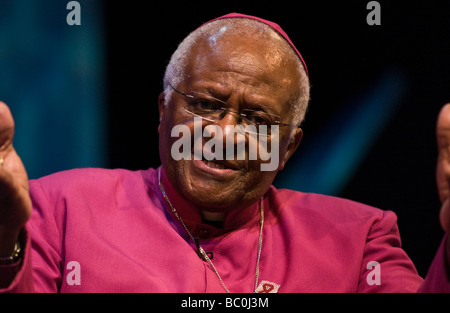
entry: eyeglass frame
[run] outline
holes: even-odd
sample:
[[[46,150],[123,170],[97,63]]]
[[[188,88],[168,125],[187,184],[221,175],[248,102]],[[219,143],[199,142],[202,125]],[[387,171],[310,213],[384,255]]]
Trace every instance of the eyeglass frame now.
[[[241,120],[246,116],[241,113],[233,110],[229,108],[223,107],[219,109],[224,111],[220,114],[220,116],[224,112],[230,112],[238,115],[241,119]],[[176,92],[188,98],[193,99],[194,99],[194,96],[183,92],[178,90],[170,83],[168,83],[171,88]],[[301,125],[290,124],[275,120],[274,123],[277,124],[275,125],[292,127],[301,128]],[[215,122],[215,120],[209,119],[190,111],[186,108],[184,108],[185,111],[192,115],[200,117],[207,120],[211,122]],[[225,101],[216,98],[212,96],[208,96],[212,99],[216,100],[221,103],[228,105]],[[273,114],[266,113],[266,114],[280,118],[280,116]],[[264,124],[257,124],[257,126],[264,126]],[[224,115],[221,119],[222,119],[226,116]],[[253,110],[251,111],[255,111],[257,110]]]

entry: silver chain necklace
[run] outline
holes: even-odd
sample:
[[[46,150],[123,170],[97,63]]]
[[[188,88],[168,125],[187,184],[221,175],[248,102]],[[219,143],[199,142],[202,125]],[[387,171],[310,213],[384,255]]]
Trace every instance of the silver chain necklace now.
[[[222,285],[226,292],[230,293],[216,268],[211,260],[208,255],[191,233],[181,217],[171,203],[161,183],[161,168],[159,168],[158,173],[158,181],[161,192],[163,196],[166,200],[170,207],[172,212],[177,218],[182,225],[192,241],[197,245],[198,251],[206,262],[207,262],[215,273]],[[259,271],[259,266],[262,247],[262,236],[263,232],[264,218],[263,199],[261,196],[260,203],[260,222],[259,220],[260,228],[259,239],[258,244],[257,261],[256,265],[255,282],[254,293],[258,287]]]

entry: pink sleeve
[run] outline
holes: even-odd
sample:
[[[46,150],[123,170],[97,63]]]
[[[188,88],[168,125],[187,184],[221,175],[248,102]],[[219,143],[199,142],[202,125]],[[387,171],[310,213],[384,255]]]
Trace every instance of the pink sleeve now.
[[[33,203],[33,211],[30,220],[22,233],[23,235],[21,240],[24,244],[24,254],[22,260],[16,264],[0,267],[0,292],[58,292],[61,279],[60,269],[61,265],[60,249],[61,243],[61,237],[55,217],[54,210],[54,205],[50,205],[46,196],[38,182],[34,181],[30,181],[30,192]]]
[[[358,292],[367,293],[377,293],[381,292],[386,293],[407,293],[416,292],[423,280],[418,274],[413,263],[401,246],[401,241],[396,216],[393,212],[387,211],[383,211],[381,218],[373,224],[367,237],[365,246]]]
[[[412,262],[401,247],[401,242],[396,220],[396,216],[389,211],[385,211],[382,218],[374,224],[367,238],[363,262],[359,292],[385,292],[392,293],[417,292],[440,293],[450,292],[450,267],[449,256],[446,252],[449,244],[447,234],[443,239],[425,279],[420,278]],[[369,264],[373,265],[365,267]],[[374,266],[378,264],[378,268]]]
[[[450,243],[448,241],[448,233],[443,239],[436,255],[434,259],[428,272],[424,282],[420,287],[418,292],[429,293],[450,293],[450,263],[449,261],[450,255],[447,256],[446,249]]]

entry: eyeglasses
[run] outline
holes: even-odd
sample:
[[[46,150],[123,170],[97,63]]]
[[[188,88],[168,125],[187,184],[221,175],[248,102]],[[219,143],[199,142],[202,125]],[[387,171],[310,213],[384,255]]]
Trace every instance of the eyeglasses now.
[[[170,87],[176,92],[187,98],[188,106],[183,108],[186,112],[192,115],[200,117],[205,120],[215,123],[225,117],[229,113],[235,114],[238,119],[238,124],[245,127],[250,126],[254,127],[256,133],[260,134],[262,133],[270,136],[270,126],[275,125],[293,127],[299,127],[301,126],[280,122],[280,116],[267,113],[261,110],[243,109],[240,113],[229,108],[227,103],[219,99],[213,97],[207,94],[193,91],[188,94],[178,90],[171,84],[169,83]]]

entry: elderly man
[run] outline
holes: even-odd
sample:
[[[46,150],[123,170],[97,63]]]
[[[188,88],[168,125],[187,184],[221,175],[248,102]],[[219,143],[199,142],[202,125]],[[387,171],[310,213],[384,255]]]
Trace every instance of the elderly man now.
[[[164,90],[158,99],[160,116],[159,135],[160,168],[133,172],[124,170],[86,169],[66,171],[28,182],[26,172],[12,145],[14,127],[12,117],[5,104],[0,106],[1,148],[0,189],[0,289],[9,292],[390,292],[450,291],[448,268],[450,245],[445,237],[425,281],[419,277],[411,261],[401,248],[395,214],[343,199],[274,188],[271,184],[278,171],[282,169],[301,141],[302,131],[299,126],[304,117],[309,99],[308,73],[300,53],[278,25],[258,18],[239,14],[230,14],[207,23],[189,35],[180,45],[170,60],[164,79]],[[443,206],[441,220],[444,229],[450,232],[448,211],[449,179],[448,148],[450,140],[450,108],[445,106],[438,122],[438,137],[441,144],[441,157],[438,165],[438,179]]]

